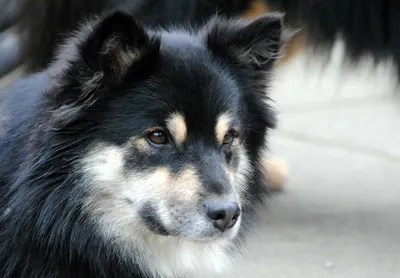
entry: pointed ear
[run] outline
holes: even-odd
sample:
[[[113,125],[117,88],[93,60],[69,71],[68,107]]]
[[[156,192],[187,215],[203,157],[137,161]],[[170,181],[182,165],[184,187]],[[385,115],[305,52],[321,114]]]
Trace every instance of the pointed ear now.
[[[215,19],[207,26],[207,44],[210,50],[217,55],[229,59],[229,61],[243,65],[247,65],[260,70],[267,70],[274,61],[281,56],[281,50],[284,40],[282,31],[283,27],[283,15],[279,13],[271,13],[271,14],[261,17],[253,21],[234,21]]]
[[[53,117],[55,125],[62,126],[72,122],[80,116],[84,110],[93,105],[107,93],[107,88],[118,85],[128,73],[134,71],[141,75],[153,64],[150,60],[157,56],[161,44],[158,36],[148,34],[144,28],[129,14],[118,11],[104,16],[93,23],[84,25],[67,43],[60,53],[55,64],[54,77],[61,87],[49,94],[49,98],[55,107]],[[61,70],[62,74],[57,73]]]
[[[158,51],[159,41],[155,38],[151,38],[146,32],[144,28],[129,14],[118,11],[110,14],[98,22],[93,28],[93,30],[80,47],[80,53],[87,67],[87,70],[82,77],[86,78],[88,86],[112,85],[119,82],[125,75],[130,67],[141,61],[151,52]]]

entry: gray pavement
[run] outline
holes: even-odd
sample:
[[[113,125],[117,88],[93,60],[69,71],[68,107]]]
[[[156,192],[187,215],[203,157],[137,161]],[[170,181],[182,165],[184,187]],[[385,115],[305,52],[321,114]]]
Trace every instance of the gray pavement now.
[[[400,100],[392,97],[398,88],[390,64],[381,64],[375,68],[367,61],[355,68],[339,66],[338,61],[343,61],[340,49],[336,50],[327,70],[322,71],[318,62],[310,63],[310,57],[301,55],[278,71],[272,93],[280,114],[280,128],[271,135],[271,153],[286,161],[290,169],[285,191],[272,197],[268,210],[264,212],[262,225],[253,236],[243,260],[233,271],[223,277],[280,278],[400,278]]]

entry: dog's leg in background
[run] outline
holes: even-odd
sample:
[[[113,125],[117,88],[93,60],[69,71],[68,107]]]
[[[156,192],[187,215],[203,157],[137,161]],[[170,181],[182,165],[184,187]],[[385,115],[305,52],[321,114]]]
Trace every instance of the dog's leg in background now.
[[[286,163],[282,160],[276,157],[269,157],[265,156],[262,163],[263,163],[263,167],[268,181],[269,189],[276,192],[278,191],[282,191],[283,190],[283,186],[285,183],[287,179],[288,171]]]

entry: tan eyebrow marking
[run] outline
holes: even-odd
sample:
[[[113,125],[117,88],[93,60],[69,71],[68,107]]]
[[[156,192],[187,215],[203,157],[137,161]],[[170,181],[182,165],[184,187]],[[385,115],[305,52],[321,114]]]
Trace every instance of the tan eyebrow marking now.
[[[223,143],[224,138],[226,134],[229,130],[232,122],[233,120],[231,115],[229,114],[231,113],[223,113],[218,116],[217,121],[215,128],[215,132],[217,140],[218,143],[221,144]]]
[[[173,137],[175,141],[178,146],[182,145],[185,141],[187,137],[187,127],[184,116],[181,114],[177,112],[170,114],[166,122],[167,126],[167,127],[169,131]]]

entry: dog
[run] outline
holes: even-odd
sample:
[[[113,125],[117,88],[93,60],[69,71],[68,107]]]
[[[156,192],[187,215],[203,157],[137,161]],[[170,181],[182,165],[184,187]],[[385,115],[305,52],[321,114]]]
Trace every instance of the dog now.
[[[2,117],[7,119],[0,135],[0,202],[2,214],[0,218],[0,277],[64,278],[73,277],[208,277],[222,272],[232,266],[257,218],[257,212],[267,196],[262,162],[268,131],[276,125],[274,109],[270,106],[267,91],[270,77],[285,39],[281,14],[270,14],[252,21],[214,17],[201,26],[190,27],[148,28],[123,11],[115,11],[84,23],[60,48],[54,60],[45,70],[19,80],[2,93],[0,105]]]

